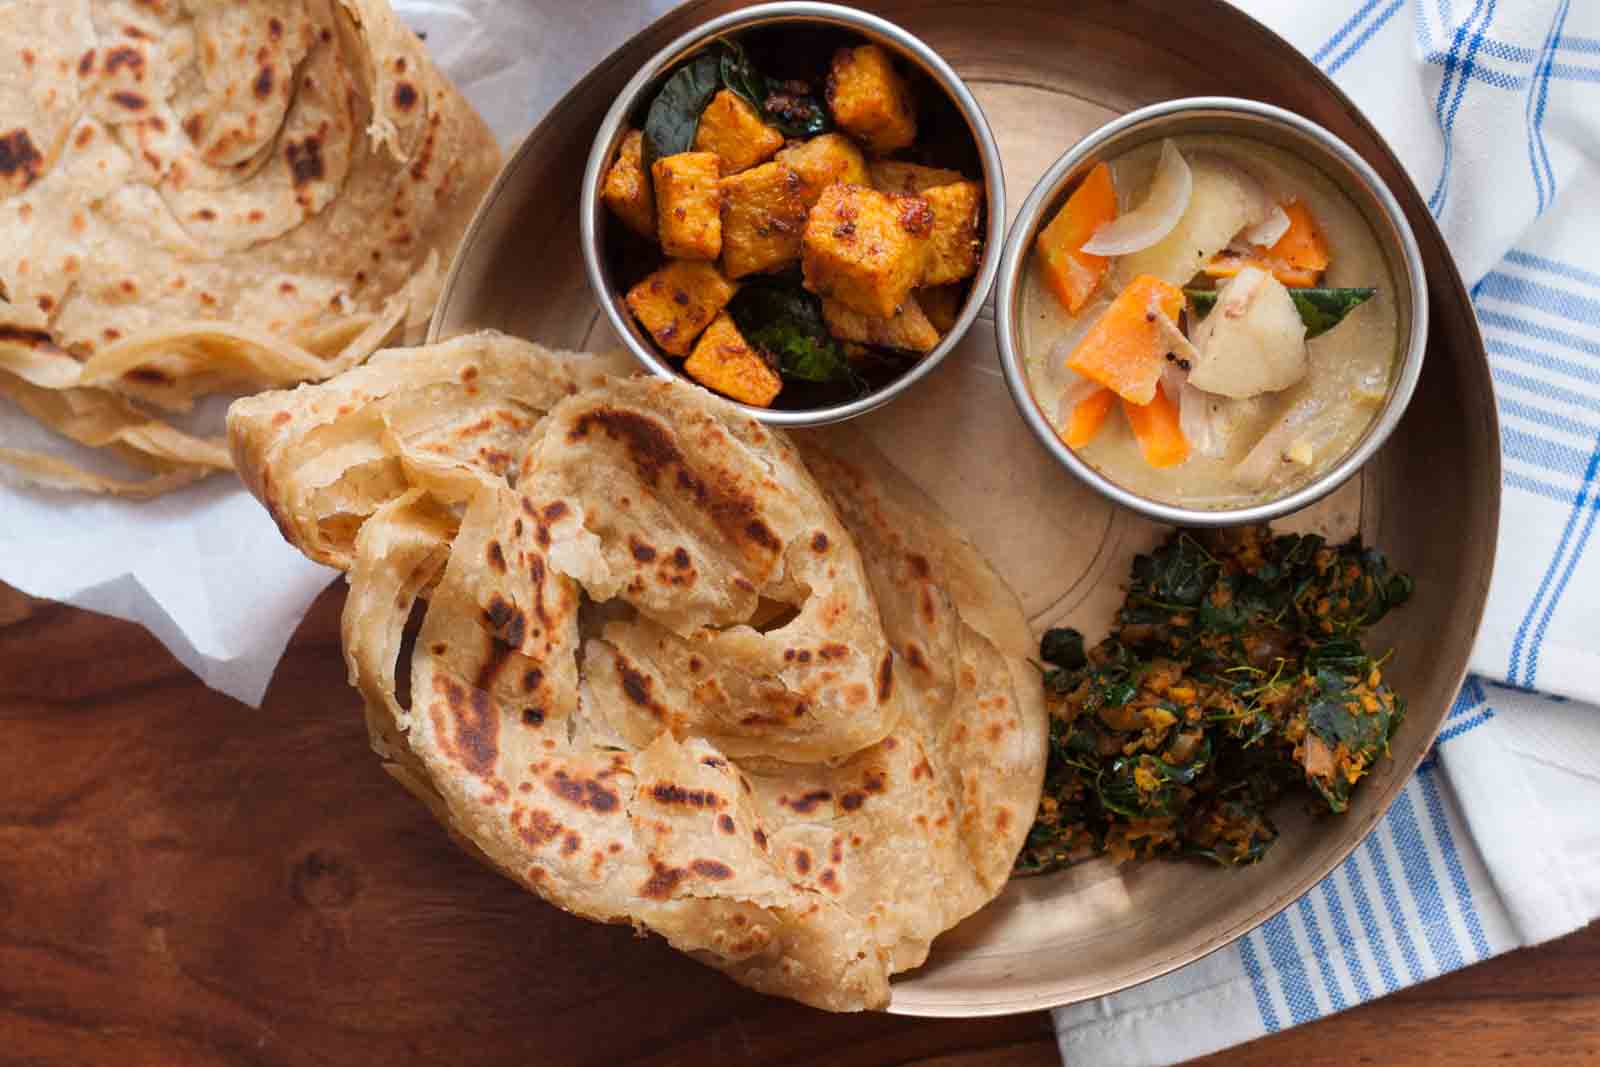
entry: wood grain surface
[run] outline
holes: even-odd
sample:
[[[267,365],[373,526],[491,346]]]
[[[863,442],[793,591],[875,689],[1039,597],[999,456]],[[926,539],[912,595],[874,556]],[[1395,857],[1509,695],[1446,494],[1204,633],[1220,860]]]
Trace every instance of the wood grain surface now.
[[[370,751],[338,646],[339,587],[322,596],[296,636],[259,712],[205,689],[139,627],[28,599],[0,585],[0,713],[6,744],[0,779],[0,1065],[615,1064],[1043,1065],[1059,1062],[1045,1014],[962,1021],[828,1015],[749,992],[628,929],[584,923],[545,905],[460,854],[419,805],[383,774]],[[1210,1065],[1486,1063],[1567,1064],[1600,1060],[1600,926],[1551,945],[1510,955],[1333,1018],[1201,1061]]]

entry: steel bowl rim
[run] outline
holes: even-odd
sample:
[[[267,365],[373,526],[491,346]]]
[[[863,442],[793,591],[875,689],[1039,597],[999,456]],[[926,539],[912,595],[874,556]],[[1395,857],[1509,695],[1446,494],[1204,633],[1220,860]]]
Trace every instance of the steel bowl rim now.
[[[1428,333],[1428,290],[1420,246],[1397,198],[1368,162],[1329,130],[1291,111],[1251,99],[1221,96],[1193,96],[1155,103],[1113,118],[1072,145],[1045,171],[1024,202],[1008,233],[996,284],[995,329],[1002,371],[1018,412],[1036,438],[1071,473],[1114,502],[1159,522],[1177,526],[1216,527],[1262,523],[1308,507],[1335,490],[1364,466],[1396,429],[1415,391],[1426,352]],[[1022,278],[1040,217],[1073,172],[1110,142],[1146,124],[1186,114],[1201,117],[1220,114],[1246,117],[1278,125],[1311,141],[1355,174],[1382,212],[1399,248],[1398,279],[1410,295],[1410,321],[1398,374],[1381,412],[1354,447],[1343,458],[1305,485],[1285,495],[1244,507],[1205,509],[1162,502],[1124,488],[1077,456],[1060,438],[1033,397],[1016,326]],[[1384,234],[1376,234],[1383,246],[1392,244]]]
[[[861,10],[842,5],[804,0],[782,0],[745,8],[713,18],[680,35],[646,61],[616,97],[596,133],[584,171],[579,202],[580,241],[588,282],[610,325],[637,360],[658,378],[683,379],[670,363],[639,339],[620,306],[620,293],[611,286],[599,239],[602,215],[599,188],[615,139],[646,88],[684,55],[729,32],[779,22],[816,21],[848,28],[890,45],[921,67],[951,99],[966,121],[980,154],[985,190],[985,245],[976,277],[957,322],[934,349],[888,385],[847,403],[800,411],[774,410],[733,402],[741,411],[766,424],[797,428],[822,426],[862,415],[892,401],[935,370],[974,324],[1001,268],[1006,213],[1003,170],[997,141],[977,100],[963,80],[935,50],[898,24]]]

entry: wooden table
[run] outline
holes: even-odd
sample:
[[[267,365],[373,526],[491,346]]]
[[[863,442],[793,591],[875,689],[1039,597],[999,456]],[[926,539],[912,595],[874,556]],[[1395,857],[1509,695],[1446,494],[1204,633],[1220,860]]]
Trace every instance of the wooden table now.
[[[650,939],[573,919],[536,901],[459,853],[421,807],[386,777],[369,751],[337,642],[342,590],[323,595],[298,633],[259,713],[203,688],[143,630],[69,608],[26,600],[0,585],[0,718],[5,724],[0,779],[0,1064],[643,1064],[1016,1065],[1058,1062],[1046,1015],[948,1022],[865,1015],[831,1016],[745,991]],[[1208,1064],[1570,1063],[1600,1059],[1600,925],[1538,950],[1519,952],[1322,1022],[1202,1061]]]

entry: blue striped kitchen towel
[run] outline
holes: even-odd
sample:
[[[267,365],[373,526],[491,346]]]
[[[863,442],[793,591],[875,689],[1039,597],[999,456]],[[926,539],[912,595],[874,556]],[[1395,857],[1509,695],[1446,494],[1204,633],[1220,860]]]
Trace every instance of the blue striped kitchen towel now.
[[[1600,668],[1600,547],[1593,543],[1600,506],[1600,222],[1592,207],[1600,193],[1600,3],[1556,0],[1234,0],[1287,38],[1339,82],[1391,142],[1442,228],[1471,291],[1487,344],[1503,430],[1504,496],[1496,574],[1469,678],[1430,754],[1374,833],[1316,889],[1234,945],[1160,980],[1055,1013],[1062,1056],[1071,1067],[1171,1064],[1321,1017],[1502,952],[1567,933],[1600,915],[1600,764],[1600,707]]]

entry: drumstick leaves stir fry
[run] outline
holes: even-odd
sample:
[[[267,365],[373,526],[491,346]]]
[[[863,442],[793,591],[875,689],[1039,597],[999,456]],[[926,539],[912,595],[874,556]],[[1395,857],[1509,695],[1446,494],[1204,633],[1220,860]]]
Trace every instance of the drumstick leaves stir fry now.
[[[1404,713],[1404,702],[1383,682],[1382,663],[1361,645],[1363,631],[1410,598],[1411,578],[1392,571],[1382,554],[1354,542],[1332,547],[1316,536],[1273,536],[1265,526],[1213,533],[1177,532],[1153,554],[1135,559],[1128,594],[1110,637],[1088,652],[1076,630],[1049,630],[1041,641],[1043,680],[1051,709],[1050,752],[1043,802],[1017,866],[1018,873],[1041,873],[1099,853],[1119,861],[1148,856],[1201,856],[1228,866],[1259,861],[1278,835],[1267,811],[1276,799],[1296,791],[1319,812],[1344,812],[1356,784],[1383,754]]]

